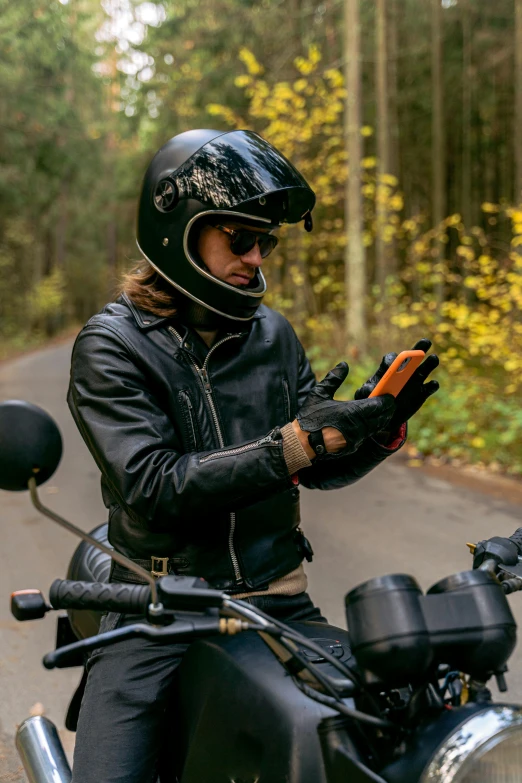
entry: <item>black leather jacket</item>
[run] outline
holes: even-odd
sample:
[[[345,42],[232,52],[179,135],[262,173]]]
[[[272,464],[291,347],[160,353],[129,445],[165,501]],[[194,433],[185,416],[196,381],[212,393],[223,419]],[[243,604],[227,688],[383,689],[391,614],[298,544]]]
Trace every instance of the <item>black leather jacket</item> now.
[[[290,323],[281,315],[262,305],[251,322],[221,336],[209,351],[199,335],[174,319],[159,318],[139,309],[123,295],[89,320],[77,338],[73,352],[68,402],[74,419],[101,472],[103,500],[109,509],[109,540],[116,549],[132,558],[169,557],[176,571],[205,577],[213,586],[229,590],[263,589],[269,582],[294,570],[304,558],[303,538],[299,531],[299,491],[285,465],[280,427],[292,420],[316,380]],[[305,487],[325,489],[345,486],[362,477],[392,452],[369,438],[354,455],[311,465],[298,474]]]

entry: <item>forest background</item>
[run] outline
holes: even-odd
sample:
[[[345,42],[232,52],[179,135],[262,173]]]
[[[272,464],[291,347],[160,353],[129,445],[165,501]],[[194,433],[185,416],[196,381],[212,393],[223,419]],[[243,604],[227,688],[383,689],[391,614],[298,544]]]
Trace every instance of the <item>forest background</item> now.
[[[520,476],[522,467],[522,0],[235,0],[165,0],[161,3],[126,0],[0,0],[0,359],[83,323],[114,295],[118,277],[139,258],[134,239],[135,212],[141,177],[152,155],[170,136],[193,127],[252,128],[280,148],[302,171],[318,195],[312,234],[291,228],[265,267],[269,284],[268,304],[285,313],[296,327],[319,375],[343,358],[352,366],[345,396],[372,372],[383,352],[408,348],[420,337],[430,337],[441,359],[440,392],[424,407],[409,430],[415,459],[468,462]]]

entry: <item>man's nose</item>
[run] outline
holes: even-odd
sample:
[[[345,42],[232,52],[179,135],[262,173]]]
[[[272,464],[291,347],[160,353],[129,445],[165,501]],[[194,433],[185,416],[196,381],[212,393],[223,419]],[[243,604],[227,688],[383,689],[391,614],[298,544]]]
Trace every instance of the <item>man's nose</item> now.
[[[240,256],[242,262],[247,265],[257,268],[260,267],[264,260],[261,255],[258,242],[254,246],[249,252],[244,254]]]

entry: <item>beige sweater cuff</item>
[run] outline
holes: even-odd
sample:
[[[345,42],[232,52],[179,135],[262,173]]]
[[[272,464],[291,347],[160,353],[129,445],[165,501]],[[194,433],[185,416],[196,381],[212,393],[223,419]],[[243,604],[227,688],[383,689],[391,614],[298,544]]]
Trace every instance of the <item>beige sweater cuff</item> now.
[[[300,469],[311,466],[311,462],[301,444],[293,428],[292,423],[289,423],[280,429],[283,439],[283,454],[290,475],[297,473]]]

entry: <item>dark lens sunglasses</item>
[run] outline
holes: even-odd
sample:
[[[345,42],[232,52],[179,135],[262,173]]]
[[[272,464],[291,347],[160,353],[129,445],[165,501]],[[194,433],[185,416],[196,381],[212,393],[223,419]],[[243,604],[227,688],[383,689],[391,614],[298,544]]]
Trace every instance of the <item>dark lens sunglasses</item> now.
[[[222,225],[214,225],[215,228],[230,236],[230,248],[233,253],[238,256],[244,255],[251,251],[257,243],[259,247],[261,257],[266,258],[274,249],[278,243],[278,238],[274,235],[263,232],[259,233],[245,229],[235,230]]]

